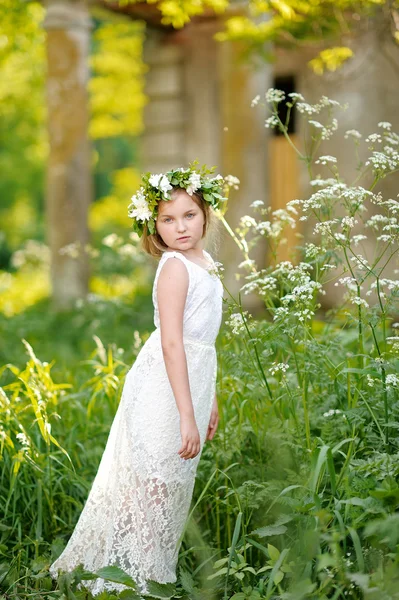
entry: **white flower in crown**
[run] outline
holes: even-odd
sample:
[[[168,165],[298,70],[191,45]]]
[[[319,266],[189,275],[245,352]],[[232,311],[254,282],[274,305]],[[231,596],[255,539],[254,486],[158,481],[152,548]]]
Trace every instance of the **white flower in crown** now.
[[[131,218],[135,218],[142,221],[151,219],[152,213],[149,209],[144,193],[143,194],[145,188],[141,187],[136,194],[132,196],[130,205],[128,209],[128,216]]]
[[[155,174],[150,176],[149,182],[152,186],[160,190],[161,190],[164,195],[167,195],[167,192],[172,189],[172,187],[167,177],[163,174]]]
[[[199,188],[201,187],[201,177],[199,173],[195,172],[190,175],[188,188],[187,186],[186,191],[191,197],[195,191]]]

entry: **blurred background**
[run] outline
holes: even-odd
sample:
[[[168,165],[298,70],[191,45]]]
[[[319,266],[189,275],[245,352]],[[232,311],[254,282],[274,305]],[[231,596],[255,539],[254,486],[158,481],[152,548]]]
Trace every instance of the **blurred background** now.
[[[20,364],[25,354],[21,339],[29,341],[44,358],[54,357],[64,367],[92,348],[94,334],[129,351],[135,330],[145,332],[152,329],[151,288],[156,262],[138,251],[138,239],[131,231],[126,209],[144,171],[160,172],[196,159],[240,179],[240,188],[230,196],[226,218],[233,230],[254,200],[261,200],[274,211],[307,191],[306,165],[300,165],[286,137],[264,126],[268,113],[265,105],[251,106],[251,101],[270,87],[303,94],[310,103],[324,94],[350,105],[341,117],[340,127],[370,133],[379,121],[390,121],[395,131],[399,126],[397,100],[399,88],[398,3],[381,0],[296,2],[292,1],[167,0],[156,2],[61,0],[36,1],[4,0],[0,7],[0,273],[0,358]],[[223,227],[218,236],[208,240],[208,250],[225,265],[225,284],[234,293],[241,285],[236,266],[241,259],[239,249]],[[288,231],[277,257],[271,257],[262,241],[252,251],[260,268],[275,260],[290,259],[298,237],[306,236],[306,229]],[[356,163],[353,146],[343,147],[332,138],[327,151],[340,157],[347,175],[354,171]],[[301,115],[294,114],[289,126],[292,139],[301,137]],[[381,184],[384,192],[396,198],[395,177]],[[263,314],[259,298],[245,300],[252,312]],[[324,303],[334,304],[334,289]]]

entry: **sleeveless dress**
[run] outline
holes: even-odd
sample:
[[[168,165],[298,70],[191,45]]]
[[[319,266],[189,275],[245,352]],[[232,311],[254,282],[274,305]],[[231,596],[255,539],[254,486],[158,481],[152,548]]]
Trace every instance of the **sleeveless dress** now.
[[[210,270],[200,266],[178,251],[165,251],[159,262],[152,290],[155,329],[140,350],[134,363],[126,376],[119,405],[112,424],[106,446],[88,497],[75,528],[62,554],[50,566],[50,575],[56,579],[58,569],[69,572],[81,563],[86,570],[93,571],[108,565],[116,565],[128,573],[137,583],[137,593],[147,593],[146,578],[162,583],[175,582],[180,538],[189,512],[197,467],[206,437],[216,387],[217,359],[215,344],[222,318],[223,286],[214,267],[215,263],[209,253],[203,251],[211,265]],[[157,281],[163,265],[172,257],[182,260],[188,271],[189,283],[183,318],[183,340],[187,362],[190,388],[196,421],[200,435],[201,451],[193,460],[180,458],[178,451],[181,446],[180,417],[168,377],[162,353],[157,295]],[[123,591],[126,585],[98,579],[82,583],[95,595],[105,591]]]

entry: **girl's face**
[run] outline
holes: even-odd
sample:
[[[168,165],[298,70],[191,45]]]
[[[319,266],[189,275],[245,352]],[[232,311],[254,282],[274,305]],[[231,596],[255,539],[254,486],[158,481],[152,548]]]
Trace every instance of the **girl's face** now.
[[[158,208],[158,214],[156,222],[156,230],[168,247],[179,250],[185,250],[198,247],[203,235],[203,230],[205,218],[202,210],[189,194],[184,190],[181,189],[172,191],[172,199],[168,201],[160,201]]]

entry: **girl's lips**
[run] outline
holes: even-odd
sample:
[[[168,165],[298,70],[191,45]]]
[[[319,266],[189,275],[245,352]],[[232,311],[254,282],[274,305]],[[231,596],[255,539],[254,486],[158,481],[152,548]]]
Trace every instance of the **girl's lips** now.
[[[177,239],[181,241],[183,240],[188,239],[189,239],[189,236],[185,236]]]

